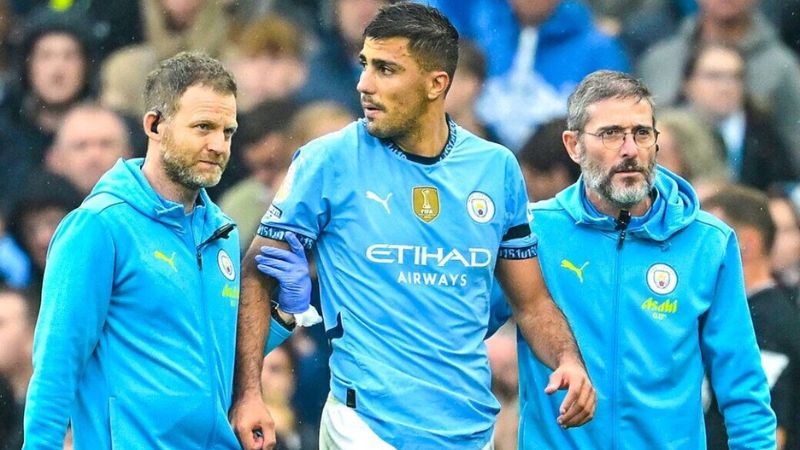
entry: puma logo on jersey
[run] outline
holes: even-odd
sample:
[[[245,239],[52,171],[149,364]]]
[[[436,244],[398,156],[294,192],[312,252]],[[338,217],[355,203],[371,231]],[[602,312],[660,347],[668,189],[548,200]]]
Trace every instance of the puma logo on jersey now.
[[[381,198],[377,194],[373,192],[368,190],[366,193],[366,198],[377,202],[381,204],[387,212],[387,214],[391,214],[390,208],[388,204],[390,198],[392,197],[393,193],[388,194],[385,199]]]
[[[174,259],[176,255],[174,251],[171,256],[171,257],[168,258],[165,254],[158,250],[157,249],[154,253],[154,257],[157,259],[162,260],[169,264],[173,271],[177,272],[177,269],[175,265]]]
[[[578,278],[580,283],[583,283],[583,271],[585,267],[590,263],[587,260],[580,268],[576,267],[573,263],[566,259],[563,259],[561,263],[561,267],[572,271],[576,274]]]

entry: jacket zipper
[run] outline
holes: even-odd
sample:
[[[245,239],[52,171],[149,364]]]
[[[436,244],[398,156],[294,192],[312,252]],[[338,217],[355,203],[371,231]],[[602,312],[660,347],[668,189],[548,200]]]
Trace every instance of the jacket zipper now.
[[[227,239],[236,226],[234,223],[227,223],[214,231],[209,238],[201,242],[196,248],[196,254],[199,273],[201,300],[203,304],[200,309],[202,316],[202,320],[205,325],[207,335],[211,336],[211,325],[208,313],[208,299],[206,295],[205,279],[202,274],[202,250],[215,241],[219,239]],[[207,345],[205,349],[205,356],[209,370],[208,377],[214,384],[218,379],[215,372],[216,366],[214,363],[213,346]],[[217,432],[218,422],[217,417],[215,417],[207,438],[208,439],[206,447],[208,447],[213,440]],[[212,398],[214,402],[220,401],[215,394]],[[214,386],[213,392],[216,392],[218,386]]]
[[[612,384],[612,414],[611,418],[612,422],[611,433],[612,431],[611,446],[612,449],[617,449],[618,447],[619,397],[619,374],[620,368],[619,361],[620,357],[619,354],[620,328],[619,324],[620,296],[620,279],[622,271],[621,266],[622,256],[621,252],[625,241],[627,229],[631,216],[629,211],[625,210],[621,210],[617,219],[615,230],[620,232],[617,242],[614,286],[616,286],[613,307],[613,327],[614,331],[613,340],[612,371],[613,369]]]
[[[627,210],[620,210],[618,217],[616,220],[616,225],[615,230],[620,232],[617,244],[617,249],[620,250],[622,249],[626,237],[627,229],[631,219],[631,213]]]

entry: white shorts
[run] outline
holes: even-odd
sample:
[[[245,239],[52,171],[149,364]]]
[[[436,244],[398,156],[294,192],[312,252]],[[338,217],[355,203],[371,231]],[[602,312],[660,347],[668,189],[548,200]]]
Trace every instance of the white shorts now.
[[[381,439],[354,410],[341,403],[331,395],[329,395],[322,411],[319,440],[320,450],[395,450],[395,448]],[[493,439],[481,450],[494,450]]]

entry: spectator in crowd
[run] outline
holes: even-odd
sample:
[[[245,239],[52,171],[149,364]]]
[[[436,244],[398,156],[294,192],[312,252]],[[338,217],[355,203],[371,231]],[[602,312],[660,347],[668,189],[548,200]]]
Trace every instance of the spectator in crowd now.
[[[44,10],[59,14],[71,19],[78,19],[85,22],[85,30],[87,34],[91,35],[96,45],[98,59],[102,59],[115,49],[140,42],[142,38],[141,2],[128,0],[74,0],[62,1],[40,0],[9,0],[13,5],[13,12],[19,21],[27,21],[29,17],[34,16]]]
[[[734,180],[763,190],[773,183],[797,180],[797,173],[794,169],[794,159],[773,127],[772,118],[760,110],[747,93],[744,82],[745,61],[737,49],[727,44],[711,43],[699,43],[691,52],[686,62],[684,73],[684,95],[687,107],[693,112],[714,132],[724,151],[719,156],[727,162],[728,170]]]
[[[104,61],[101,72],[102,94],[101,100],[104,105],[128,116],[139,117],[146,112],[141,94],[146,76],[162,60],[172,56],[180,51],[193,50],[203,51],[214,57],[219,56],[222,50],[227,44],[227,38],[230,31],[230,16],[220,2],[203,0],[140,0],[143,16],[144,42],[119,49],[113,53]]]
[[[93,92],[92,81],[91,46],[79,23],[67,20],[58,15],[44,14],[32,18],[25,31],[25,36],[20,50],[18,83],[0,107],[0,140],[5,144],[0,150],[0,192],[5,193],[19,189],[18,184],[27,177],[30,172],[41,168],[46,150],[51,144],[55,133],[69,109],[80,101],[92,96]],[[0,203],[8,202],[6,197]]]
[[[362,112],[358,93],[355,89],[361,70],[358,57],[362,44],[362,32],[369,21],[374,17],[381,6],[387,4],[390,0],[332,0],[332,26],[322,34],[319,40],[319,47],[315,53],[311,55],[308,65],[309,79],[299,95],[303,101],[328,100],[337,102],[348,108],[354,116],[360,117]]]
[[[330,6],[330,0],[272,0],[268,1],[260,0],[221,0],[227,10],[232,11],[238,26],[244,26],[269,14],[277,14],[290,20],[303,30],[308,30],[309,34],[317,35],[324,27],[324,10]]]
[[[759,1],[698,0],[699,10],[697,14],[685,19],[676,34],[649,49],[639,61],[637,70],[647,84],[652,87],[654,96],[663,105],[676,103],[683,89],[684,71],[693,48],[703,42],[720,42],[739,47],[745,59],[744,82],[747,90],[759,104],[768,105],[768,113],[774,118],[777,131],[790,150],[795,164],[800,158],[800,135],[797,131],[797,119],[800,115],[800,66],[795,56],[778,38],[774,28],[765,16],[758,11]]]
[[[798,442],[797,418],[800,411],[800,317],[790,301],[785,291],[779,287],[770,270],[770,255],[776,233],[775,223],[770,215],[767,196],[759,191],[745,186],[726,186],[720,192],[705,199],[702,207],[733,227],[740,245],[747,298],[764,369],[770,387],[771,405],[777,419],[777,450],[796,449]],[[722,417],[715,400],[706,413],[706,428],[709,448],[717,450],[728,449],[728,437]]]
[[[0,440],[0,449],[20,449],[22,442],[22,414],[29,382],[32,371],[32,349],[34,330],[38,313],[38,299],[29,298],[26,294],[21,291],[12,289],[0,283],[0,378],[9,382],[12,397],[8,400],[0,399],[0,403],[5,403],[2,409],[9,408],[8,414],[15,420],[10,429],[6,430],[8,440]]]
[[[486,61],[482,52],[472,41],[462,40],[459,44],[459,52],[458,65],[449,91],[445,103],[446,111],[456,123],[478,136],[493,142],[499,142],[499,138],[490,130],[482,120],[477,117],[476,104],[481,92],[486,76]]]
[[[728,168],[721,156],[723,152],[709,127],[691,111],[671,108],[659,112],[657,125],[660,132],[658,140],[658,164],[677,174],[691,183],[695,187],[700,183],[710,183],[729,180]]]
[[[111,110],[96,104],[83,104],[72,108],[66,115],[56,135],[55,140],[46,156],[46,167],[49,171],[66,179],[82,197],[87,196],[103,174],[111,168],[118,159],[132,157],[132,151],[126,126],[121,117]]]
[[[460,15],[451,8],[466,8],[470,13],[461,14],[469,19],[459,30],[463,37],[474,40],[487,57],[488,78],[478,103],[478,116],[495,131],[503,143],[516,152],[540,124],[565,114],[567,97],[584,76],[597,69],[629,70],[628,58],[616,40],[600,31],[593,23],[590,10],[578,0],[507,0],[491,2],[475,2],[467,6],[460,2],[443,2],[444,14]]]
[[[769,209],[776,228],[775,243],[772,249],[770,260],[770,267],[778,283],[786,290],[796,306],[800,307],[800,253],[800,216],[798,212],[798,206],[788,194],[773,188],[769,202]]]
[[[30,262],[31,275],[29,284],[36,288],[40,287],[47,259],[48,247],[58,225],[65,216],[80,204],[82,196],[64,179],[45,172],[35,172],[22,186],[9,216],[8,227],[11,235],[27,255]]]
[[[236,78],[240,91],[241,112],[247,112],[263,102],[294,98],[297,91],[304,85],[308,75],[307,67],[304,58],[304,37],[300,29],[291,22],[277,15],[271,14],[249,23],[237,38],[235,43],[226,53],[225,60]]]
[[[312,425],[300,422],[291,401],[296,389],[297,356],[290,341],[282,344],[270,352],[264,357],[261,376],[262,397],[275,422],[276,444],[275,450],[316,450],[318,446],[318,432]]]
[[[575,182],[580,174],[580,166],[574,162],[564,150],[562,139],[562,134],[566,126],[566,118],[558,118],[541,125],[528,140],[517,154],[526,183],[529,201],[533,202],[554,197],[557,193]]]

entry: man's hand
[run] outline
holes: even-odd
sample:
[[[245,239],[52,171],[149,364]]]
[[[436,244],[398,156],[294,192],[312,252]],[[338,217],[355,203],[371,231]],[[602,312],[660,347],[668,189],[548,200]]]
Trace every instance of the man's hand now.
[[[584,366],[579,362],[571,361],[559,365],[549,378],[549,382],[545,389],[545,394],[552,394],[558,390],[568,389],[568,391],[560,407],[557,421],[562,428],[576,427],[585,424],[593,418],[597,400],[595,391]]]
[[[292,314],[301,314],[309,309],[312,288],[307,259],[302,245],[293,233],[286,232],[286,240],[290,247],[290,251],[268,246],[261,246],[261,254],[255,256],[258,270],[276,279],[279,283],[278,304],[280,310]]]
[[[272,450],[276,443],[274,426],[274,422],[261,399],[258,395],[252,395],[235,401],[229,413],[229,419],[239,442],[244,450]]]

